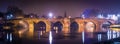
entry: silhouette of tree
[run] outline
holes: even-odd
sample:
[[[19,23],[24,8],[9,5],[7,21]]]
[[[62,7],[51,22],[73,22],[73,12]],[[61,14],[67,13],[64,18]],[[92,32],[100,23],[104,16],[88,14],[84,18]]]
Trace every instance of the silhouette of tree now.
[[[19,8],[16,6],[8,6],[7,10],[7,14],[13,14],[15,16],[24,15],[23,11]]]
[[[44,15],[40,16],[43,18],[48,18],[48,16]]]
[[[64,18],[61,16],[56,17],[59,19]]]
[[[3,18],[4,18],[4,13],[0,12],[0,17]]]
[[[7,11],[6,15],[5,13],[5,18],[9,19],[22,18],[24,17],[24,14],[22,10],[16,6],[8,6]],[[10,18],[6,17],[9,16],[10,16]],[[12,16],[12,17],[11,18],[11,16]]]
[[[87,18],[92,17],[96,17],[99,12],[99,10],[97,9],[85,9],[85,12],[84,10],[83,15]]]

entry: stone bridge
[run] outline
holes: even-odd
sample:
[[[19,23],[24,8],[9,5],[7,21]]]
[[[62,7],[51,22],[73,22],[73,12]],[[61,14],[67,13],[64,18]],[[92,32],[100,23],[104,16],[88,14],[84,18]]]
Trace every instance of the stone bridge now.
[[[102,29],[103,26],[104,28],[104,24],[110,24],[108,25],[113,24],[114,24],[114,21],[105,19],[99,19],[93,18],[89,19],[85,18],[87,19],[75,18],[60,18],[62,19],[52,18],[48,19],[42,18],[22,18],[24,19],[14,20],[9,21],[15,24],[14,26],[17,27],[23,27],[21,28],[15,28],[16,30],[20,30],[19,33],[27,32],[32,36],[37,29],[37,31],[41,30],[45,32],[50,32],[48,31],[53,30],[57,32],[69,33],[72,32],[84,32],[82,31],[89,32],[103,32],[108,31],[106,29]]]

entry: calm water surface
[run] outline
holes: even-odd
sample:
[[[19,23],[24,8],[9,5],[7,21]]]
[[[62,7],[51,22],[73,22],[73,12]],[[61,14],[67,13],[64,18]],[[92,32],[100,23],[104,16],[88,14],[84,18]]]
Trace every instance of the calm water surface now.
[[[67,33],[57,32],[56,34],[56,31],[51,31],[48,33],[46,33],[42,31],[35,31],[34,34],[33,38],[26,38],[26,37],[24,34],[22,38],[21,37],[19,41],[16,41],[18,42],[14,44],[98,44],[99,42],[111,40],[115,38],[119,38],[120,36],[120,32],[110,31],[110,30],[106,32],[96,33],[98,32],[94,33],[83,32],[79,33]],[[12,40],[13,39],[11,34],[10,33],[10,37],[7,38],[11,38],[8,40]],[[0,44],[6,44],[4,42],[0,42]]]
[[[41,31],[37,31],[36,33],[35,31],[34,38],[30,40],[23,40],[22,43],[23,44],[29,43],[30,44],[30,43],[33,44],[33,43],[38,44],[93,44],[103,41],[105,41],[120,37],[120,32],[110,31],[109,31],[102,33],[89,33],[85,32],[77,33],[70,33],[64,34],[61,32],[57,33],[54,31],[50,31],[48,34],[40,32]]]

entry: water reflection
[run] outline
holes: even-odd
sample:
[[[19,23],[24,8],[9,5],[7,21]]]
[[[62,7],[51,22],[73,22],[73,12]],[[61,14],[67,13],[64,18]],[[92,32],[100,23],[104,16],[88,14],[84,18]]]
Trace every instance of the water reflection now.
[[[119,37],[120,35],[119,31],[118,33],[117,31],[117,37]]]
[[[39,31],[38,33],[38,39],[40,39],[40,37],[41,33]]]
[[[13,38],[13,37],[12,33],[6,33],[6,40],[12,42]]]
[[[100,34],[98,34],[98,41],[102,41],[101,40],[102,35]]]
[[[48,35],[48,39],[47,37],[42,37],[45,36],[45,33],[44,35],[42,31],[36,33],[39,33],[37,35],[39,40],[43,40],[39,38],[43,38],[49,40],[49,42],[47,43],[51,44],[55,43],[52,41],[61,41],[57,43],[60,43],[62,40],[62,42],[67,40],[67,41],[71,40],[75,40],[80,41],[80,44],[84,44],[88,43],[92,44],[92,41],[94,43],[95,42],[99,42],[107,40],[110,40],[115,38],[120,37],[120,35],[119,37],[120,33],[118,32],[116,32],[109,30],[107,32],[101,33],[92,33],[84,32],[84,31],[80,33],[70,33],[66,34],[69,36],[67,36],[61,32],[60,34],[60,32],[56,33],[56,31],[50,31],[47,35]],[[53,38],[54,38],[54,39],[53,40]],[[59,39],[58,40],[58,38],[59,38]]]
[[[119,37],[120,37],[120,33],[115,31],[109,31],[108,30],[107,35],[108,40],[113,39]]]
[[[52,36],[52,32],[50,30],[49,37],[49,43],[52,44],[52,38],[53,40]]]
[[[9,38],[9,36],[7,32],[7,41]]]
[[[85,34],[83,30],[82,35],[82,40],[83,44],[84,44],[85,40]]]
[[[111,34],[112,34],[110,30],[109,32],[108,30],[107,35],[108,40],[111,39]]]
[[[35,37],[36,35],[35,40],[36,42],[38,40],[39,42],[44,44],[44,41],[46,43],[47,42],[49,44],[54,44],[52,43],[59,44],[61,43],[66,44],[63,42],[70,41],[71,44],[74,44],[74,42],[78,42],[80,44],[87,44],[85,43],[90,44],[91,44],[95,42],[99,42],[113,39],[119,37],[120,37],[120,33],[118,32],[113,31],[109,30],[108,31],[103,33],[104,32],[100,33],[92,33],[84,32],[84,31],[80,33],[67,33],[63,34],[65,33],[60,32],[56,33],[56,31],[51,31],[48,33],[47,33],[44,31],[36,31],[34,34]],[[6,37],[7,41],[10,41],[11,42],[14,38],[12,33],[6,33]],[[67,34],[67,36],[65,35],[66,34]],[[34,39],[34,38],[33,37],[33,39]],[[37,40],[36,39],[37,37]],[[53,40],[53,38],[54,38],[54,39]],[[53,41],[54,41],[54,42],[53,43]],[[56,41],[57,41],[57,42],[56,43]]]
[[[10,33],[10,43],[12,40],[12,33]]]
[[[34,37],[38,39],[42,38],[45,34],[45,31],[35,31],[35,33]]]
[[[113,38],[116,38],[116,33],[117,32],[113,31]]]

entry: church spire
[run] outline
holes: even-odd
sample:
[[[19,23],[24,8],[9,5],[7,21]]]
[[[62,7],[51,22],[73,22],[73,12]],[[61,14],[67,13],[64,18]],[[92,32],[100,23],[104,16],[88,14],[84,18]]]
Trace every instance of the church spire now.
[[[64,17],[67,17],[67,14],[65,10]]]

